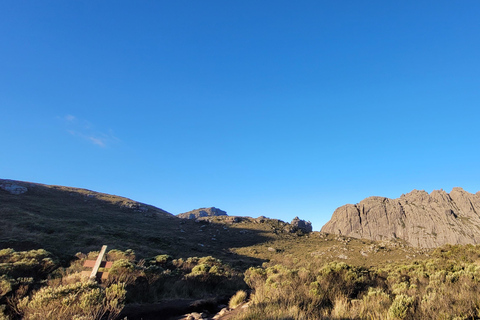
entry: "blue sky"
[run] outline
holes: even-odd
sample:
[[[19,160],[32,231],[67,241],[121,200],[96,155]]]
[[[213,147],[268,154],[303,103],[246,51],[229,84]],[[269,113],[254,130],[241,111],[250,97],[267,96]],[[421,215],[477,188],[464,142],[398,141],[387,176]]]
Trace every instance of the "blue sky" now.
[[[1,138],[0,178],[79,187],[124,196],[159,207],[176,214],[201,207],[217,206],[232,215],[266,216],[289,221],[296,216],[311,221],[318,231],[337,207],[374,195],[395,198],[414,189],[431,190],[459,186],[472,193],[480,190],[479,144],[480,128],[480,1],[163,1],[29,1],[7,0],[0,2],[0,130]]]

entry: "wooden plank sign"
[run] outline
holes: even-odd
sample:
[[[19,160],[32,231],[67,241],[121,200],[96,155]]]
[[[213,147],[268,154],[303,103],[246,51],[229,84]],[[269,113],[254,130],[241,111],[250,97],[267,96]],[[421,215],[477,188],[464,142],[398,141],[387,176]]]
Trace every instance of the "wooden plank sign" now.
[[[108,277],[109,273],[107,272],[98,272],[97,275],[98,278],[102,280],[106,280]]]
[[[89,268],[94,268],[90,271],[82,271],[81,274],[82,276],[87,277],[92,280],[98,279],[99,280],[104,280],[108,278],[109,272],[98,272],[99,268],[110,269],[114,263],[110,261],[102,261],[105,254],[107,246],[103,245],[101,250],[96,260],[86,260],[83,265],[84,267]]]
[[[113,263],[112,261],[101,261],[100,268],[107,268],[107,269],[112,267]],[[85,267],[92,268],[95,266],[96,260],[86,260],[83,265]]]
[[[103,245],[101,250],[98,256],[92,271],[90,277],[90,279],[95,279],[99,268],[100,268],[100,265],[103,259],[103,257],[106,251],[107,246],[105,245]]]

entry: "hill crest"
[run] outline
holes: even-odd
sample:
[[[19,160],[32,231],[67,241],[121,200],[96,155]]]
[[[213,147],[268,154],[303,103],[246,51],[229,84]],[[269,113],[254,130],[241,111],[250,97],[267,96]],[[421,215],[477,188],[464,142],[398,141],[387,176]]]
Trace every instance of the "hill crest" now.
[[[226,212],[217,208],[213,207],[208,207],[210,208],[201,208],[193,210],[188,212],[182,213],[177,215],[177,217],[185,219],[192,219],[194,220],[201,217],[223,216],[228,216]]]

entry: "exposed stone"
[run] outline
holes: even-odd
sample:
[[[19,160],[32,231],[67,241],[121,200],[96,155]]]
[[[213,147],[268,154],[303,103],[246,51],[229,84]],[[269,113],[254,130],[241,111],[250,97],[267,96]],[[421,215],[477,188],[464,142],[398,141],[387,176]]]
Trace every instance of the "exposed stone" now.
[[[238,217],[234,216],[233,217],[229,217],[224,220],[228,223],[235,224],[233,223],[238,223],[242,221],[242,217]]]
[[[255,222],[260,223],[264,223],[268,221],[268,217],[267,219],[265,216],[261,216],[257,218],[256,217]]]
[[[200,217],[221,216],[227,216],[227,213],[224,211],[214,207],[209,207],[211,208],[202,208],[194,210],[184,213],[178,214],[177,217],[185,219],[190,219],[194,220],[200,218]]]
[[[230,310],[227,308],[225,307],[223,308],[214,316],[211,318],[214,320],[220,319],[226,315]]]
[[[202,313],[195,312],[188,314],[186,317],[187,320],[199,320],[207,318],[207,314],[206,313]]]
[[[10,193],[10,194],[17,195],[25,193],[29,190],[25,187],[17,184],[8,182],[5,182],[0,184],[0,188]]]
[[[124,208],[133,210],[135,212],[147,213],[149,211],[147,206],[141,203],[140,203],[133,201],[124,201],[121,206]],[[88,195],[88,197],[93,196],[91,197],[95,197],[95,195]]]
[[[245,309],[250,307],[250,302],[248,302],[242,305],[241,306],[242,309]]]
[[[290,224],[292,228],[293,232],[295,232],[299,230],[305,233],[313,232],[312,231],[312,225],[310,221],[308,221],[302,220],[297,217],[295,217]]]
[[[357,238],[364,238],[374,240],[403,239],[410,245],[418,247],[429,248],[437,247],[446,244],[475,244],[480,243],[480,193],[472,194],[467,192],[460,188],[454,188],[449,194],[442,190],[436,190],[429,194],[424,191],[415,190],[396,199],[390,199],[382,197],[368,197],[356,205],[348,204],[335,210],[330,221],[322,228],[322,232],[332,233]]]

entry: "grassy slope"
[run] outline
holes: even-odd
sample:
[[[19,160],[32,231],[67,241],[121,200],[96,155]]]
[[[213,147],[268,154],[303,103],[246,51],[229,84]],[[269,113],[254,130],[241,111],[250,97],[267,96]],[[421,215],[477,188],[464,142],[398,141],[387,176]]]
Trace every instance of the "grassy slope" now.
[[[133,249],[140,258],[166,253],[176,257],[205,256],[211,255],[235,266],[243,268],[264,262],[288,264],[292,266],[308,263],[321,263],[336,260],[362,265],[375,265],[391,262],[426,257],[428,252],[407,247],[400,243],[379,243],[372,241],[347,238],[315,232],[308,235],[298,235],[283,231],[285,224],[277,220],[260,220],[249,218],[240,218],[238,222],[233,222],[231,217],[202,218],[200,222],[180,219],[160,209],[124,198],[83,189],[17,182],[14,183],[26,186],[30,191],[20,195],[13,195],[0,188],[0,248],[13,248],[17,250],[44,248],[59,256],[70,256],[78,252],[87,252],[97,250],[105,243],[112,249]],[[140,211],[142,207],[148,208],[147,212]]]

